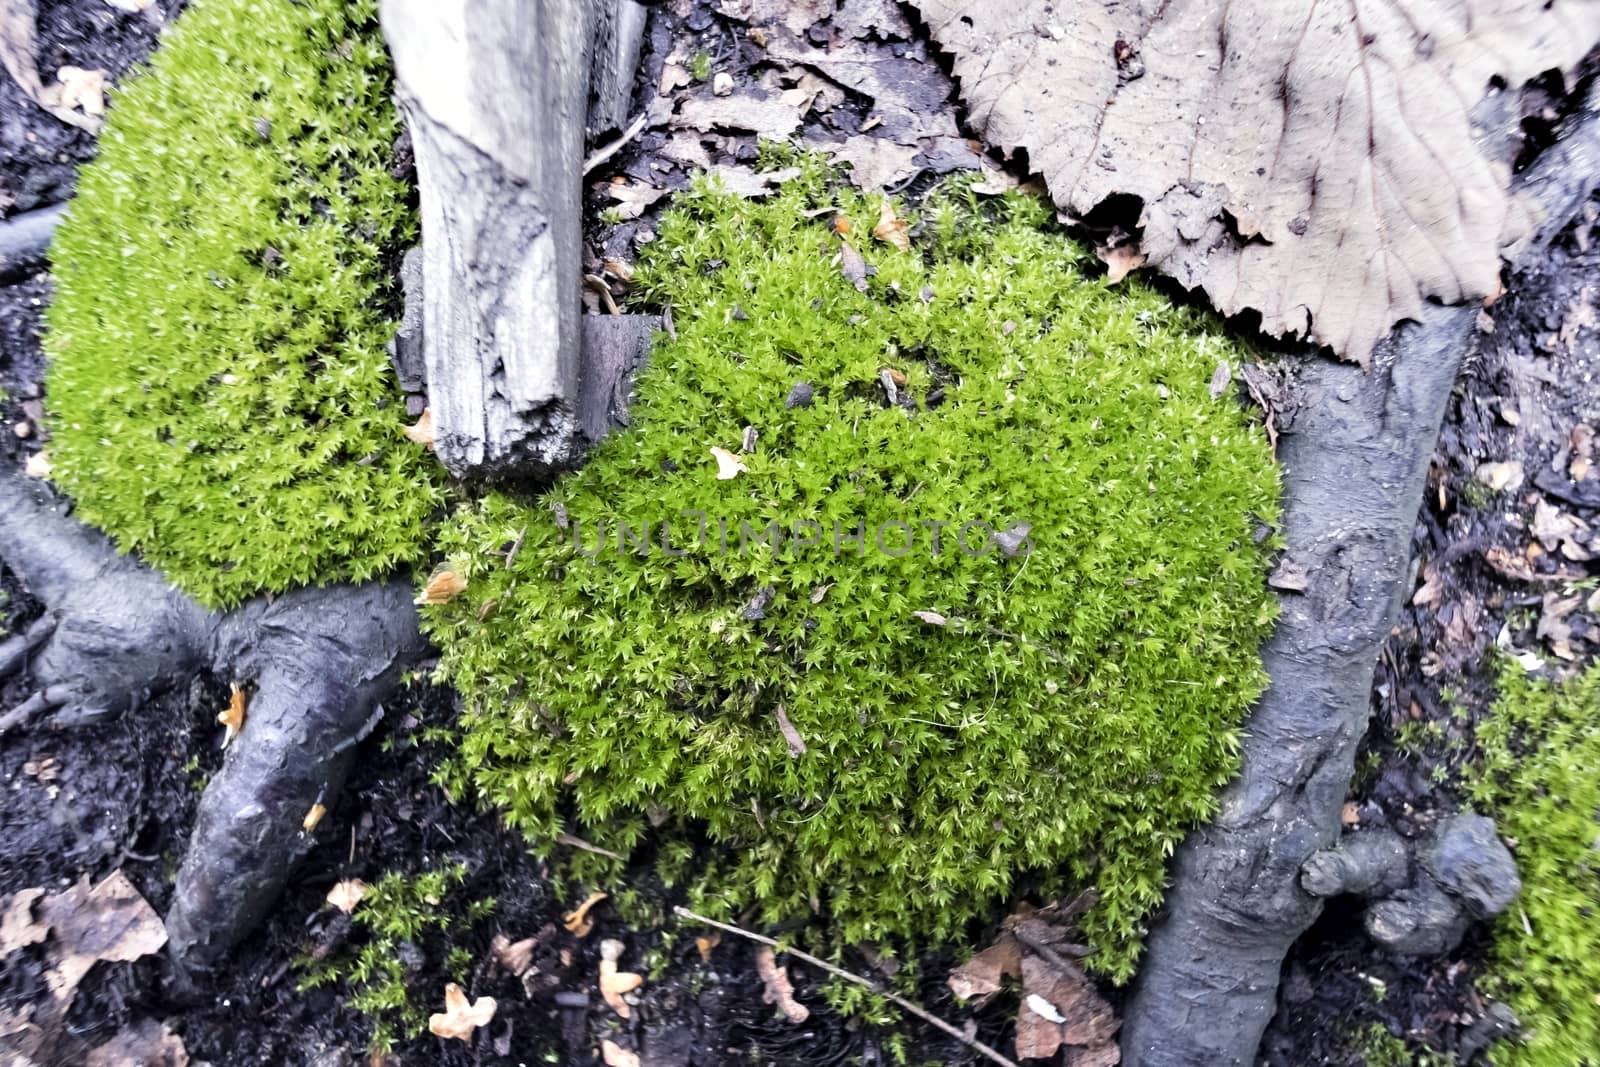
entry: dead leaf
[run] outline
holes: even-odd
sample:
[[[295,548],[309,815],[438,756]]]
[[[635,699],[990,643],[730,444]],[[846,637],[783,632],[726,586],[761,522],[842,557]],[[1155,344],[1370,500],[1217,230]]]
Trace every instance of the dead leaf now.
[[[314,802],[302,820],[302,828],[304,833],[312,833],[326,815],[327,808],[320,802]]]
[[[531,967],[534,951],[538,944],[538,938],[530,937],[512,943],[503,933],[496,933],[491,940],[490,950],[493,957],[500,966],[514,976],[520,976]]]
[[[695,130],[730,129],[748,131],[763,139],[786,140],[800,127],[802,119],[798,108],[783,101],[780,96],[755,85],[747,85],[726,96],[698,96],[684,101],[672,121],[674,128]]]
[[[224,750],[241,732],[246,719],[247,696],[237,682],[230,683],[231,694],[229,706],[217,715],[217,722],[225,726],[225,735],[221,746]]]
[[[62,85],[43,86],[37,67],[36,5],[30,0],[7,0],[0,4],[0,61],[15,82],[32,101],[56,118],[92,133],[98,133],[102,123],[98,117],[79,113],[70,106],[62,106]]]
[[[447,1039],[454,1038],[470,1044],[476,1029],[487,1025],[493,1018],[497,1009],[496,999],[489,997],[481,997],[475,1002],[470,1002],[461,987],[455,983],[448,983],[444,990],[445,1012],[430,1014],[429,1029],[432,1034]]]
[[[1218,363],[1208,385],[1208,392],[1212,400],[1218,400],[1226,391],[1232,380],[1230,367],[1226,359]]]
[[[1505,491],[1513,491],[1521,486],[1523,479],[1523,468],[1521,463],[1516,461],[1486,463],[1479,465],[1475,472],[1475,479],[1481,484],[1496,492]]]
[[[45,451],[39,451],[30,455],[25,463],[24,472],[27,477],[46,479],[50,477],[52,470],[51,464]]]
[[[696,948],[703,962],[709,964],[713,950],[721,943],[721,935],[714,932],[706,935],[700,935],[695,938]]]
[[[809,1009],[794,998],[792,985],[785,969],[777,963],[774,951],[769,945],[759,945],[756,951],[757,970],[765,986],[763,1001],[770,1004],[775,1004],[792,1023],[804,1023],[809,1017]]]
[[[431,409],[425,407],[415,425],[403,427],[401,432],[413,443],[424,446],[430,449],[434,448],[434,429]]]
[[[154,0],[105,0],[110,6],[129,13],[141,13],[151,6]]]
[[[721,0],[717,10],[727,18],[759,25],[774,25],[780,23],[793,34],[802,35],[814,24],[833,14],[837,0]]]
[[[755,199],[767,196],[777,191],[782,184],[798,176],[801,172],[799,168],[785,168],[761,172],[745,166],[720,165],[706,169],[713,184],[718,185],[725,191],[747,199]]]
[[[69,889],[43,900],[39,905],[40,919],[50,928],[57,960],[45,979],[58,1004],[69,1004],[79,983],[97,961],[132,961],[151,954],[165,946],[167,935],[160,918],[119,869],[90,890],[87,876]]]
[[[0,957],[32,944],[41,943],[48,935],[48,925],[36,920],[33,915],[34,903],[45,895],[43,888],[26,888],[9,895],[0,906]]]
[[[953,993],[964,1001],[976,1001],[980,1006],[1001,990],[1003,977],[1021,978],[1021,948],[1015,937],[1008,933],[1003,933],[997,941],[951,972],[946,982]]]
[[[468,583],[467,579],[457,571],[448,567],[443,567],[433,572],[421,592],[414,600],[414,604],[421,606],[448,604],[466,590]]]
[[[1271,587],[1282,591],[1295,592],[1303,592],[1309,587],[1309,575],[1304,565],[1285,557],[1268,577],[1267,584]]]
[[[66,109],[80,108],[85,115],[98,120],[105,113],[105,89],[108,72],[101,69],[86,69],[68,65],[57,70],[60,105]]]
[[[1145,265],[1146,257],[1135,244],[1124,243],[1109,247],[1096,247],[1096,255],[1107,267],[1106,282],[1113,285],[1117,284],[1133,271]]]
[[[667,195],[668,190],[655,187],[643,182],[622,180],[604,183],[606,195],[615,203],[608,210],[611,215],[622,221],[639,218],[646,209]]]
[[[147,1018],[136,1024],[123,1028],[109,1041],[91,1050],[84,1059],[85,1067],[187,1067],[190,1061],[182,1039],[157,1020]]]
[[[365,896],[368,888],[367,884],[359,879],[343,879],[330,890],[325,899],[327,904],[346,914],[350,914]]]
[[[1095,989],[1092,982],[1076,966],[1064,971],[1052,962],[1032,955],[1025,955],[1021,963],[1024,997],[1017,1016],[1016,1049],[1018,1059],[1049,1058],[1065,1047],[1068,1051],[1065,1062],[1076,1067],[1111,1067],[1121,1061],[1115,1038],[1121,1025],[1109,1003]]]
[[[848,165],[851,184],[864,191],[875,191],[904,181],[916,175],[922,169],[914,162],[920,151],[917,145],[902,145],[885,138],[858,135],[847,138],[841,145],[827,147],[834,165]]]
[[[608,1038],[602,1040],[601,1047],[603,1061],[606,1067],[641,1067],[641,1060],[638,1054],[632,1051],[624,1049]]]
[[[677,63],[664,63],[661,79],[658,85],[658,96],[669,96],[675,89],[692,85],[694,80],[690,71]]]
[[[775,715],[787,745],[790,756],[796,758],[807,753],[808,749],[801,735],[789,719],[782,703],[776,705]]]
[[[608,897],[607,893],[595,892],[585,899],[577,908],[563,916],[563,925],[571,933],[580,938],[586,937],[592,928],[593,923],[588,914],[594,906]]]
[[[840,245],[840,266],[843,277],[860,292],[866,292],[869,287],[868,277],[876,273],[876,269],[867,263],[846,239],[841,234]]]
[[[1354,826],[1360,824],[1360,815],[1358,805],[1353,802],[1346,802],[1341,809],[1341,822],[1345,827]]]
[[[735,478],[741,473],[748,473],[748,468],[738,456],[721,446],[712,446],[709,451],[718,464],[717,480],[730,480]]]
[[[874,237],[902,251],[910,251],[910,241],[907,221],[897,215],[893,202],[886,196],[881,199],[879,219],[873,231]]]
[[[1594,429],[1585,423],[1577,423],[1569,435],[1569,443],[1571,455],[1568,471],[1570,479],[1575,482],[1582,482],[1590,472],[1593,460],[1593,448],[1595,437]]]
[[[936,43],[949,55],[971,121],[994,146],[1026,149],[1030,167],[1044,175],[1057,206],[1079,220],[1115,196],[1137,198],[1148,263],[1189,287],[1198,287],[1227,316],[1255,307],[1268,334],[1309,337],[1364,365],[1377,341],[1402,318],[1417,318],[1430,298],[1448,303],[1477,301],[1497,289],[1502,255],[1525,232],[1531,211],[1512,198],[1506,150],[1478,141],[1471,115],[1497,77],[1514,88],[1552,68],[1567,76],[1600,36],[1600,4],[1549,4],[1542,0],[1465,0],[1423,15],[1397,0],[1362,2],[1355,26],[1348,6],[1241,0],[1231,4],[1172,4],[1135,8],[1119,0],[1087,0],[1067,8],[1050,0],[915,0]],[[1232,219],[1250,219],[1257,238],[1237,233]]]
[[[643,977],[636,973],[620,971],[617,966],[625,947],[621,941],[608,939],[601,943],[601,959],[599,971],[599,987],[602,997],[618,1016],[625,1019],[631,1018],[631,1007],[624,998],[625,994],[638,988],[643,982]]]
[[[947,617],[937,612],[931,611],[919,610],[912,612],[914,617],[928,625],[938,627],[944,627],[948,622]]]

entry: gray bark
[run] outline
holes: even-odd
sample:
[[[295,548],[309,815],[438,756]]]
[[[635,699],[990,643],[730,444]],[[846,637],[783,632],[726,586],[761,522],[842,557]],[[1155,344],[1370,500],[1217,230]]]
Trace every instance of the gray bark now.
[[[45,264],[47,250],[55,230],[66,210],[65,204],[56,204],[0,220],[0,283],[11,281],[41,268]]]
[[[1429,307],[1420,321],[1404,323],[1380,346],[1369,371],[1323,359],[1307,359],[1299,369],[1303,412],[1279,442],[1284,475],[1284,530],[1289,558],[1315,577],[1305,593],[1282,596],[1282,616],[1262,655],[1272,681],[1247,722],[1240,775],[1225,791],[1214,823],[1193,833],[1176,853],[1165,912],[1152,926],[1145,962],[1125,1010],[1122,1049],[1128,1067],[1251,1064],[1275,1006],[1280,967],[1290,945],[1317,917],[1322,902],[1304,890],[1298,876],[1307,858],[1339,840],[1339,812],[1352,777],[1355,748],[1366,726],[1370,685],[1378,650],[1397,616],[1408,567],[1411,534],[1449,391],[1472,342],[1477,307]],[[1547,246],[1590,193],[1600,172],[1600,127],[1591,97],[1564,137],[1519,178],[1519,185],[1543,210],[1543,221],[1518,250],[1524,258]]]
[[[598,0],[382,0],[381,18],[396,68],[399,101],[413,140],[421,195],[424,266],[424,345],[436,454],[452,473],[537,476],[571,464],[578,444],[575,402],[580,377],[581,177],[591,52]]]
[[[603,0],[598,9],[591,77],[591,94],[587,124],[590,136],[623,129],[629,121],[633,90],[648,14],[647,9],[635,0]]]

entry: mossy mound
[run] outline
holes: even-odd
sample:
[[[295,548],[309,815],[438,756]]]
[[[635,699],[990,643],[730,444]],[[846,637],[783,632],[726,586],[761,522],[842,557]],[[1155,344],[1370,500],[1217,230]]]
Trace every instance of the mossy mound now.
[[[1513,842],[1523,892],[1497,923],[1484,990],[1511,1005],[1526,1031],[1525,1041],[1506,1041],[1494,1047],[1489,1058],[1498,1067],[1567,1067],[1600,1062],[1600,813],[1600,666],[1558,685],[1529,676],[1515,663],[1506,663],[1499,675],[1500,696],[1489,719],[1478,729],[1477,740],[1484,754],[1472,795],[1496,820],[1500,833]]]
[[[1275,515],[1277,475],[1267,442],[1230,395],[1213,400],[1207,388],[1219,362],[1244,356],[1206,320],[1133,283],[1111,289],[1081,273],[1082,250],[1049,228],[1046,210],[1025,196],[984,205],[957,190],[931,206],[909,253],[871,240],[880,205],[831,186],[819,164],[802,159],[803,174],[764,204],[700,189],[669,214],[635,276],[645,298],[671,304],[676,335],[658,337],[630,427],[536,503],[494,494],[447,524],[442,545],[468,591],[426,617],[466,707],[455,786],[470,786],[545,847],[564,831],[625,855],[659,828],[661,871],[687,877],[689,829],[724,844],[718,870],[693,877],[696,905],[729,915],[754,904],[772,922],[826,911],[845,940],[948,939],[1008,897],[1024,871],[1100,889],[1088,926],[1101,972],[1129,976],[1146,914],[1161,896],[1164,858],[1234,769],[1238,723],[1264,682],[1256,649],[1273,616],[1255,530]],[[833,205],[878,273],[855,284],[823,210]],[[719,466],[736,459],[745,469],[719,480]]]
[[[403,185],[388,173],[398,125],[374,0],[199,0],[171,30],[149,68],[115,96],[97,160],[83,170],[76,199],[54,245],[56,295],[48,314],[50,453],[56,481],[79,502],[79,513],[208,605],[227,606],[260,591],[376,575],[426,553],[425,520],[440,500],[435,463],[400,434],[405,420],[384,349],[397,303],[384,259],[415,236],[416,222]]]

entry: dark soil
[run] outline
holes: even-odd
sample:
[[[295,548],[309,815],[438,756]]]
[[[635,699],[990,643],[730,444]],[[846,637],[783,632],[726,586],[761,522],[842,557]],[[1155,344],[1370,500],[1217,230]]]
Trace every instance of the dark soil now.
[[[1413,542],[1418,585],[1381,657],[1373,693],[1373,717],[1347,811],[1357,830],[1385,827],[1416,837],[1465,803],[1459,785],[1472,774],[1475,726],[1493,702],[1493,652],[1537,655],[1548,670],[1591,657],[1600,641],[1600,622],[1582,605],[1547,605],[1567,580],[1595,575],[1588,553],[1588,535],[1562,550],[1546,551],[1531,530],[1540,504],[1592,524],[1600,520],[1600,493],[1593,475],[1575,484],[1570,478],[1574,426],[1593,427],[1600,415],[1600,338],[1595,334],[1595,301],[1600,292],[1600,205],[1594,204],[1542,261],[1512,280],[1508,294],[1492,308],[1492,334],[1484,336],[1452,398]],[[1280,1013],[1264,1045],[1267,1063],[1362,1065],[1350,1042],[1351,1032],[1374,1023],[1420,1048],[1451,1054],[1487,1005],[1472,987],[1483,959],[1486,931],[1478,929],[1458,951],[1434,960],[1400,960],[1376,950],[1362,933],[1360,909],[1338,901],[1300,944],[1285,968]],[[1482,464],[1519,462],[1522,482],[1496,494],[1478,477]]]

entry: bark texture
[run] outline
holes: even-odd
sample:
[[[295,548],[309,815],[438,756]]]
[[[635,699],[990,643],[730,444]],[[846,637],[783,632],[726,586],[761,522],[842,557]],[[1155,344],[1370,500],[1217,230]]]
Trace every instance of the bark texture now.
[[[1285,594],[1281,619],[1263,654],[1272,682],[1247,723],[1240,776],[1225,792],[1214,824],[1193,833],[1177,852],[1165,912],[1152,928],[1147,956],[1124,1015],[1123,1056],[1129,1067],[1253,1064],[1262,1033],[1274,1011],[1281,964],[1292,942],[1313,922],[1322,905],[1299,882],[1305,860],[1339,841],[1339,813],[1352,775],[1354,754],[1368,717],[1368,696],[1377,653],[1396,616],[1404,591],[1411,532],[1449,391],[1472,342],[1477,306],[1429,306],[1380,344],[1369,371],[1323,359],[1307,359],[1299,368],[1300,415],[1280,440],[1288,559],[1315,577],[1303,594]],[[1518,182],[1542,217],[1515,253],[1524,258],[1547,246],[1589,194],[1600,171],[1600,130],[1592,95],[1562,138]]]
[[[17,215],[0,221],[0,282],[7,282],[37,270],[45,264],[47,250],[56,228],[66,209],[64,204],[56,204]]]
[[[648,10],[636,0],[604,0],[598,6],[591,74],[591,90],[587,126],[591,136],[622,129],[628,123],[634,83],[648,16]]]
[[[575,456],[577,426],[574,409],[580,373],[581,175],[597,0],[383,0],[380,17],[396,66],[399,102],[415,146],[421,197],[424,267],[424,349],[437,456],[452,473],[535,475],[567,466]]]

